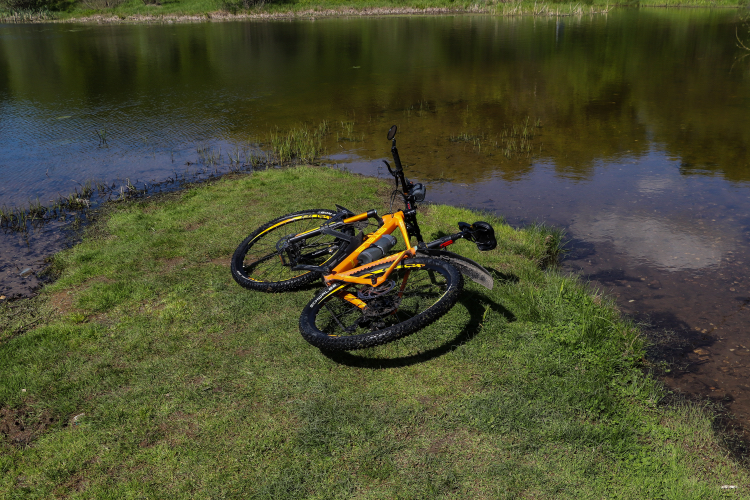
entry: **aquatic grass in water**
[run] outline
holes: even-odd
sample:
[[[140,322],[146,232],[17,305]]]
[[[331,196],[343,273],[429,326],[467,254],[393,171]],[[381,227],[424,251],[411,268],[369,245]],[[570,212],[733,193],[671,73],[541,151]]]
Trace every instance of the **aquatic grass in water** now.
[[[104,128],[95,130],[98,138],[99,138],[99,146],[107,146],[107,130],[105,126]]]
[[[354,126],[354,121],[342,121],[341,124],[342,130],[351,136],[353,134]]]
[[[227,153],[228,159],[229,157],[230,164],[239,164],[242,162],[243,152],[239,144],[235,144]]]
[[[80,185],[70,193],[51,200],[51,205],[43,205],[39,198],[28,202],[27,206],[10,208],[4,205],[0,208],[0,228],[16,232],[27,232],[31,227],[55,220],[64,220],[69,215],[73,215],[77,220],[81,219],[78,212],[88,210],[92,206],[91,198],[98,192],[102,194],[113,191],[115,186],[110,187],[101,183],[95,183],[90,180]],[[126,178],[127,188],[131,192],[136,189]]]
[[[433,109],[430,108],[431,104],[429,101],[424,101],[420,100],[417,104],[414,104],[406,108],[403,113],[408,118],[412,117],[412,115],[419,117],[423,117],[425,112],[429,112],[433,113],[436,111],[434,107],[434,103],[432,103]]]
[[[199,163],[212,166],[219,164],[221,160],[222,155],[221,148],[215,149],[208,144],[202,144],[197,147],[197,152],[199,160]]]
[[[354,130],[355,120],[349,120],[347,121],[341,121],[341,127],[342,131],[340,135],[337,131],[336,138],[337,142],[345,141],[352,142],[364,142],[364,133],[358,138],[354,136]]]
[[[328,121],[323,121],[316,127],[312,129],[305,125],[291,129],[286,132],[275,131],[270,133],[268,139],[273,155],[278,162],[283,163],[311,162],[318,158],[324,150],[322,143],[323,137],[328,134],[329,130]]]
[[[542,127],[541,122],[538,118],[532,122],[528,116],[523,123],[518,124],[514,124],[498,133],[494,137],[487,133],[483,133],[473,134],[466,132],[456,135],[451,135],[448,141],[456,143],[471,143],[474,147],[477,153],[482,153],[482,149],[488,155],[492,155],[494,151],[498,151],[508,159],[510,159],[521,156],[530,157],[534,150],[533,141],[537,134],[536,130]]]
[[[186,170],[162,181],[143,183],[126,178],[124,184],[118,186],[114,183],[110,185],[89,180],[81,184],[71,192],[51,200],[49,205],[44,205],[39,198],[30,201],[23,207],[10,207],[3,205],[0,209],[0,229],[23,233],[38,225],[53,221],[63,221],[73,216],[72,227],[79,227],[85,219],[78,212],[89,210],[93,206],[92,197],[98,193],[101,201],[111,201],[118,202],[142,197],[150,193],[163,190],[165,186],[173,185],[177,186],[214,179],[223,175],[217,168],[203,168],[195,171]],[[254,154],[252,150],[258,146],[250,142],[243,144],[237,143],[228,153],[229,163],[228,174],[259,169],[272,163],[274,159],[268,153]],[[214,148],[207,144],[201,144],[196,149],[200,164],[213,167],[221,164],[223,156],[220,148]],[[300,158],[313,158],[320,152],[319,139],[328,132],[328,121],[322,121],[312,132],[312,136],[317,139],[318,147],[311,152],[315,156],[304,155]],[[95,129],[100,146],[107,146],[107,128]],[[143,136],[144,144],[148,144],[148,138]]]

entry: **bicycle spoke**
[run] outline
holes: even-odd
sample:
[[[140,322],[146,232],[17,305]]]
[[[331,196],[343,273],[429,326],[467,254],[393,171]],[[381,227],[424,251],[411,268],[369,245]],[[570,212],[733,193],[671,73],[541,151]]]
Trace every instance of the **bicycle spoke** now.
[[[242,263],[243,269],[249,278],[259,281],[268,282],[277,282],[287,280],[305,273],[292,270],[291,256],[279,253],[279,248],[286,239],[293,235],[305,233],[319,226],[322,220],[316,218],[296,220],[275,227],[260,235],[251,243]],[[337,246],[342,242],[326,235],[316,235],[302,242],[299,246],[299,253],[296,262],[301,264],[314,265],[321,265],[333,255]]]
[[[387,310],[383,315],[371,315],[347,301],[343,300],[339,294],[328,299],[325,304],[326,313],[321,312],[318,318],[319,328],[331,335],[355,335],[380,329],[406,321],[427,309],[440,298],[447,285],[441,274],[426,270],[420,271],[399,269],[390,275],[390,279],[399,284],[382,295],[373,294],[371,299],[365,299],[365,303],[376,311],[380,308]],[[356,294],[356,290],[369,291],[373,289],[367,285],[352,285],[348,291]],[[405,284],[401,291],[401,283]],[[396,308],[389,312],[390,307]]]

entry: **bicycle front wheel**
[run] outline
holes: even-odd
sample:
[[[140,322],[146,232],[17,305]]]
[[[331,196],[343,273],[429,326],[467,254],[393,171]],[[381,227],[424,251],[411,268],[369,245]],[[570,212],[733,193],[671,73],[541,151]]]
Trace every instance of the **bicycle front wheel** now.
[[[323,209],[315,209],[290,213],[266,223],[251,234],[238,246],[231,260],[231,268],[232,276],[239,285],[252,290],[267,292],[282,292],[295,290],[313,281],[320,276],[315,273],[304,271],[295,271],[291,268],[297,264],[320,266],[333,257],[340,246],[348,243],[329,235],[322,234],[305,239],[295,247],[296,262],[292,262],[287,250],[286,242],[289,238],[317,228],[333,217],[337,212]]]
[[[444,261],[428,258],[411,258],[402,261],[383,284],[377,287],[338,282],[320,291],[302,312],[299,324],[302,336],[311,344],[325,350],[353,350],[376,346],[404,337],[428,325],[447,313],[456,302],[463,287],[463,277],[457,269]],[[360,277],[376,277],[383,274],[389,266],[384,264],[354,274]]]

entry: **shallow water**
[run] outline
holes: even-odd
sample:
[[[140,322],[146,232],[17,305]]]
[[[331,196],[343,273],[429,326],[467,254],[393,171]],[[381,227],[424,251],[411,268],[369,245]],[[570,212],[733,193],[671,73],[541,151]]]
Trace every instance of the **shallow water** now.
[[[38,198],[43,202],[69,192],[90,179],[113,184],[149,182],[199,170],[227,170],[230,154],[254,152],[270,130],[329,122],[325,160],[365,174],[386,175],[379,161],[389,154],[385,132],[392,123],[399,124],[399,148],[411,176],[429,184],[428,199],[497,212],[513,224],[542,221],[566,228],[572,240],[563,266],[616,296],[622,310],[651,325],[649,331],[659,343],[653,357],[675,364],[665,380],[675,388],[723,401],[746,422],[750,423],[748,323],[750,319],[750,122],[750,57],[737,47],[736,34],[750,39],[750,29],[731,11],[641,9],[615,11],[605,16],[553,19],[504,19],[482,16],[341,19],[160,26],[0,25],[0,203],[17,207]],[[0,245],[0,276],[5,296],[34,284],[32,276],[19,274],[65,242],[54,230],[29,236],[5,235]],[[197,154],[202,147],[221,157],[214,162]],[[314,200],[301,200],[300,209],[315,205]]]

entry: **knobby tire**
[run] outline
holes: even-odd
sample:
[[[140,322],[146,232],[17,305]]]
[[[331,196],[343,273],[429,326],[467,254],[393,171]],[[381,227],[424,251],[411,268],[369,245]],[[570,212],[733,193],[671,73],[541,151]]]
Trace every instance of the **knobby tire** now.
[[[370,286],[337,282],[320,291],[305,308],[300,317],[299,328],[304,339],[320,349],[332,351],[349,351],[371,347],[387,343],[411,334],[433,322],[448,312],[455,304],[463,287],[463,277],[455,267],[444,261],[431,258],[409,258],[400,263],[385,283],[376,289]],[[388,268],[389,264],[383,264],[358,272],[355,276],[378,276]],[[355,295],[367,304],[367,313],[341,297],[347,293]],[[405,288],[401,289],[404,277],[408,273]]]
[[[287,258],[285,264],[276,245],[282,239],[317,227],[325,223],[334,216],[336,212],[324,209],[313,209],[291,213],[275,219],[265,224],[252,233],[238,246],[231,260],[231,272],[234,279],[239,285],[252,290],[264,292],[284,292],[296,290],[320,278],[318,273],[303,271],[293,271]],[[342,242],[329,235],[319,235],[303,243],[302,253],[329,251],[327,254],[300,263],[312,265],[321,265],[331,258],[335,251]]]

